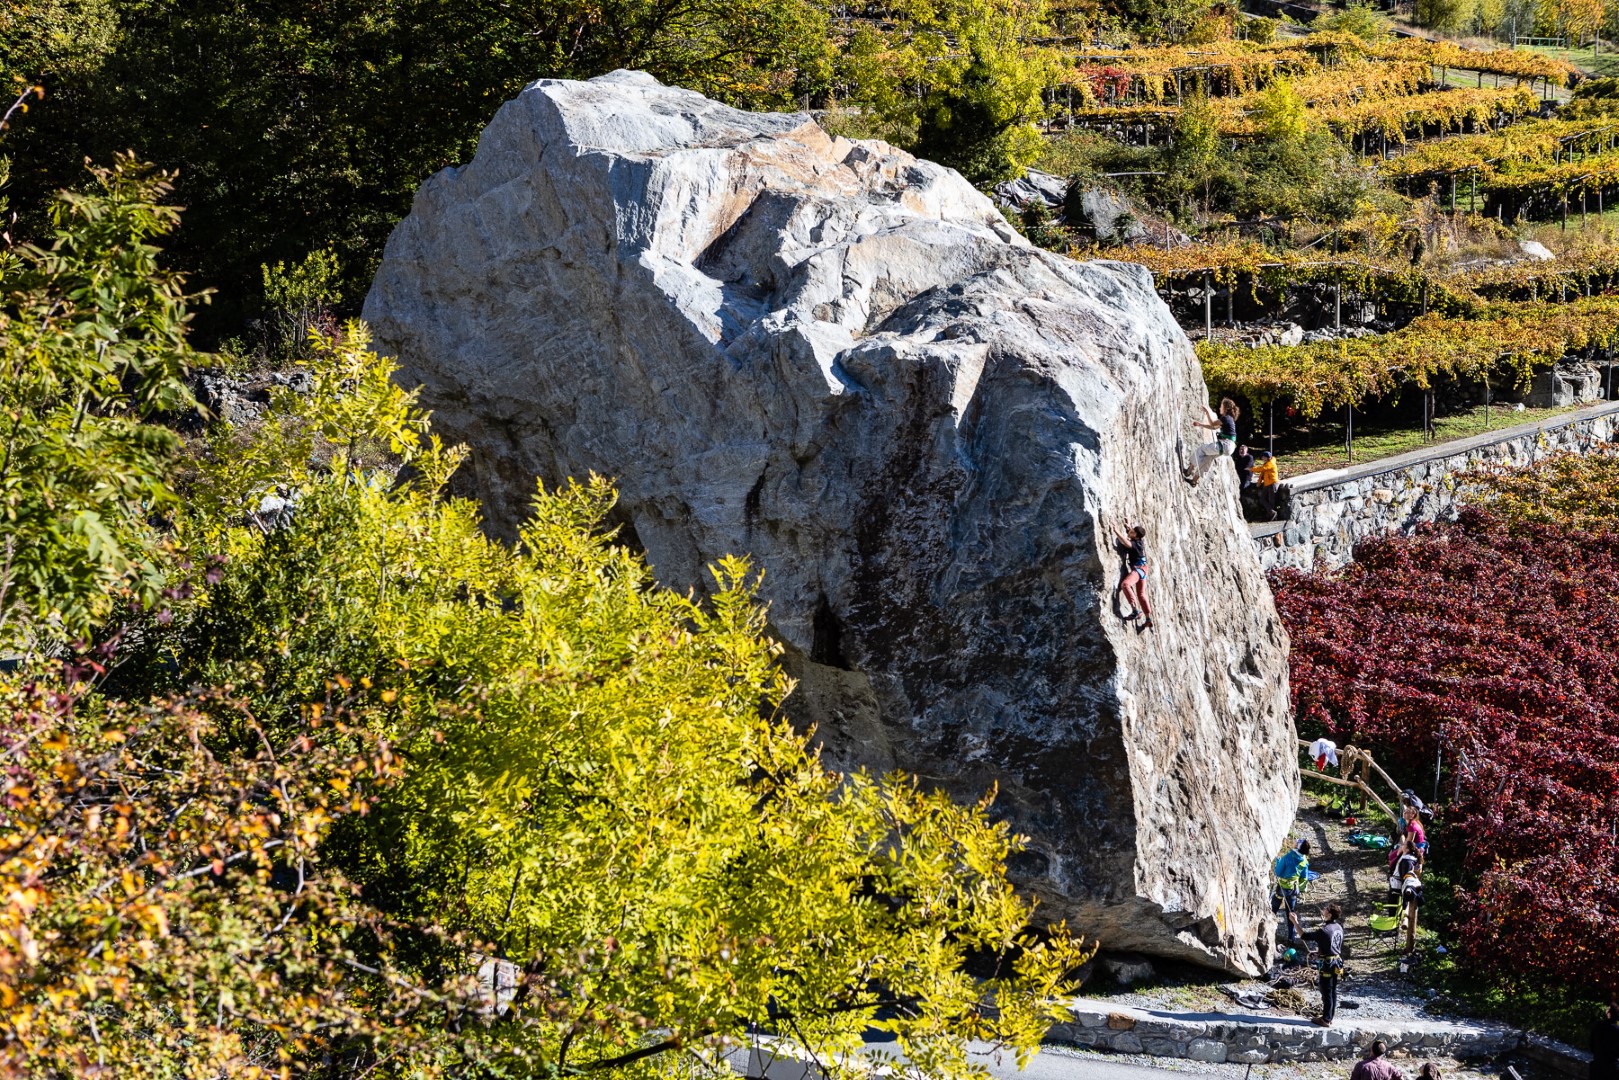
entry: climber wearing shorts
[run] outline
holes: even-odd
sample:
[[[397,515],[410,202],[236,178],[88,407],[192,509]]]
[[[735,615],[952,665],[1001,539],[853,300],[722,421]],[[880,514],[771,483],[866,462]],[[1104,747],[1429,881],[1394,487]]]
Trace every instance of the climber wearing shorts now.
[[[1127,563],[1126,572],[1117,589],[1132,606],[1132,611],[1123,617],[1128,621],[1135,619],[1139,613],[1146,618],[1137,628],[1139,633],[1153,627],[1152,610],[1146,594],[1146,581],[1149,574],[1144,527],[1137,525],[1126,531],[1115,526],[1113,530],[1116,544],[1120,551],[1126,555]]]

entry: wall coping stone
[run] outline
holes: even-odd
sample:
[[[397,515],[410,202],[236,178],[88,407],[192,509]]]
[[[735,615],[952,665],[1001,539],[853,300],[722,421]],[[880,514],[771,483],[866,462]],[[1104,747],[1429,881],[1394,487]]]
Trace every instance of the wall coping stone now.
[[[1539,420],[1488,431],[1479,435],[1438,443],[1401,454],[1339,469],[1320,470],[1283,480],[1281,485],[1297,494],[1393,472],[1403,471],[1424,463],[1447,459],[1530,434],[1557,429],[1619,411],[1619,401],[1610,401]]]
[[[1218,1056],[1213,1044],[1223,1045],[1227,1062],[1282,1062],[1306,1059],[1345,1059],[1358,1056],[1377,1038],[1387,1042],[1391,1051],[1402,1050],[1416,1057],[1488,1057],[1519,1050],[1529,1037],[1522,1031],[1496,1022],[1476,1020],[1397,1020],[1340,1014],[1333,1028],[1323,1029],[1300,1017],[1252,1013],[1182,1012],[1125,1006],[1099,999],[1075,998],[1068,1003],[1073,1019],[1053,1027],[1046,1041],[1124,1052],[1141,1052],[1135,1048],[1145,1042],[1146,1053],[1208,1061]],[[1105,1022],[1109,1015],[1130,1017],[1135,1023],[1132,1031],[1109,1030]],[[1550,1041],[1534,1035],[1535,1041],[1543,1046]],[[1124,1035],[1127,1045],[1114,1045]]]

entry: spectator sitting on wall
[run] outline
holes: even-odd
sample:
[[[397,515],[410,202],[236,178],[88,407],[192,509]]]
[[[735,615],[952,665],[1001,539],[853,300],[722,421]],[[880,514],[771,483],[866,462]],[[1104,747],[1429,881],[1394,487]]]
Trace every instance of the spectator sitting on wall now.
[[[1234,463],[1239,481],[1239,489],[1245,490],[1251,487],[1254,482],[1253,471],[1255,459],[1249,447],[1245,446],[1238,446],[1234,459]]]
[[[1253,464],[1249,483],[1245,484],[1242,496],[1244,502],[1250,513],[1250,519],[1263,522],[1275,520],[1278,489],[1278,473],[1275,458],[1270,452],[1261,450],[1252,455]]]

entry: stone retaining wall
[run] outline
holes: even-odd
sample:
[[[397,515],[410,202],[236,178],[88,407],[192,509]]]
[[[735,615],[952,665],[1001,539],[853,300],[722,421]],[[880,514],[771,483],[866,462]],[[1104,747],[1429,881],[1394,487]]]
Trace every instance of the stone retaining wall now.
[[[1183,1058],[1206,1062],[1247,1064],[1347,1059],[1361,1055],[1374,1040],[1383,1039],[1390,1049],[1421,1057],[1490,1057],[1518,1050],[1524,1042],[1523,1032],[1489,1022],[1364,1020],[1340,1014],[1336,1028],[1320,1028],[1303,1019],[1238,1014],[1202,1013],[1180,1014],[1120,1006],[1101,1001],[1082,999],[1072,1004],[1073,1020],[1054,1028],[1047,1040],[1104,1050]]]
[[[1456,477],[1480,465],[1525,465],[1562,450],[1585,452],[1619,437],[1619,402],[1609,402],[1547,420],[1513,427],[1345,469],[1311,473],[1284,482],[1293,497],[1288,521],[1250,527],[1264,569],[1283,566],[1306,570],[1336,568],[1351,560],[1354,544],[1373,535],[1410,531],[1420,523],[1454,517],[1459,506]]]

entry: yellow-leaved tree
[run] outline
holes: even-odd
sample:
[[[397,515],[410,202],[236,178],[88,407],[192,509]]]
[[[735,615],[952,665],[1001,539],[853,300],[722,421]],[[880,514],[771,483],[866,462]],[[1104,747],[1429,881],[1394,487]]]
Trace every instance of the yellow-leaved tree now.
[[[543,1076],[612,1070],[651,1074],[725,1065],[724,1054],[750,1042],[851,1075],[897,1064],[863,1043],[872,1026],[893,1032],[906,1069],[940,1078],[982,1074],[967,1048],[977,1038],[1028,1054],[1061,1009],[1067,974],[1088,954],[1062,927],[1032,931],[1033,907],[1007,884],[1004,865],[1020,842],[981,805],[960,806],[904,777],[832,772],[779,712],[789,692],[742,561],[721,561],[706,599],[657,588],[641,558],[610,539],[611,487],[600,478],[538,493],[517,546],[486,538],[474,504],[443,493],[460,456],[428,435],[427,419],[354,324],[338,340],[314,342],[310,394],[282,393],[255,431],[217,431],[174,526],[191,569],[142,614],[79,708],[14,707],[32,716],[26,774],[12,784],[34,793],[40,832],[91,813],[73,778],[94,774],[105,827],[61,852],[17,852],[14,879],[47,884],[26,910],[13,906],[0,955],[0,988],[28,1029],[5,1032],[19,1066],[47,1076],[102,1059],[124,1077],[195,1071],[244,1076],[283,1065],[317,1076]],[[144,777],[136,808],[116,792],[140,762],[117,745],[158,741],[176,765]],[[145,916],[105,919],[109,885]],[[50,868],[82,856],[95,872],[51,881]],[[130,709],[168,701],[133,735]],[[51,936],[49,920],[69,921],[77,933]],[[117,723],[85,724],[100,709]]]

